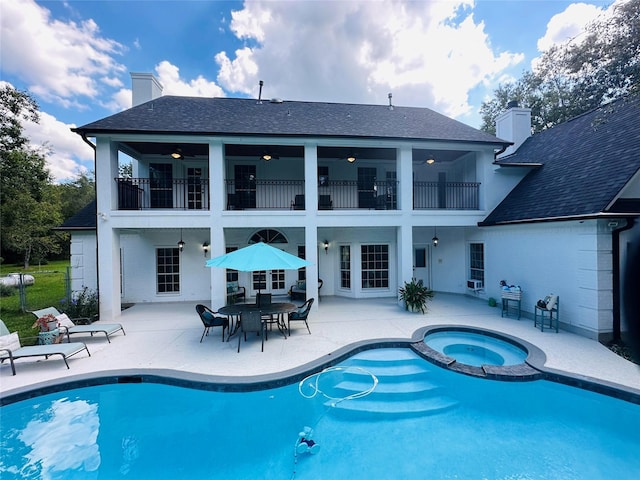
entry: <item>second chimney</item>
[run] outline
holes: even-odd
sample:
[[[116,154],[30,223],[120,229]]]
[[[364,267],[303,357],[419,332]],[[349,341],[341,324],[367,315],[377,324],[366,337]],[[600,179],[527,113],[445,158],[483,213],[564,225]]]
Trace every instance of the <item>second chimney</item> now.
[[[132,106],[134,107],[143,103],[159,98],[162,94],[163,87],[152,73],[137,73],[131,72],[132,86]]]

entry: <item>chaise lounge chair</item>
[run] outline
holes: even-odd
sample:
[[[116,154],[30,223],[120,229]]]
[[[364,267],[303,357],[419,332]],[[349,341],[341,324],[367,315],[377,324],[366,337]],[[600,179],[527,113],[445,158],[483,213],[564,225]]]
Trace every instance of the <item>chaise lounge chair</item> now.
[[[38,310],[32,312],[38,318],[48,314],[55,316],[58,321],[59,328],[61,328],[63,334],[66,334],[68,343],[70,340],[70,335],[79,334],[89,334],[92,336],[96,333],[104,333],[109,343],[110,343],[110,335],[120,331],[126,336],[126,332],[121,324],[98,324],[80,325],[75,323],[78,321],[88,320],[86,319],[75,319],[75,321],[71,319],[65,314],[61,313],[54,307],[49,307],[44,309]]]
[[[17,332],[10,333],[2,320],[0,320],[0,364],[9,358],[13,375],[16,375],[14,360],[20,358],[44,356],[47,360],[49,356],[60,355],[63,359],[68,370],[70,367],[66,359],[85,350],[89,356],[91,356],[86,344],[80,342],[45,345],[29,346],[21,346],[20,340]]]

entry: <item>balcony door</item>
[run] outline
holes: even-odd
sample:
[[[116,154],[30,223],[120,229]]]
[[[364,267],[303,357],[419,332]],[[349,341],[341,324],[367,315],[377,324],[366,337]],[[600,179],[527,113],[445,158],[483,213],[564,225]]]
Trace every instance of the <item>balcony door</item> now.
[[[256,208],[256,165],[235,165],[234,168],[235,190],[235,201],[238,203],[237,208],[244,209],[248,208],[252,209]]]
[[[150,187],[150,208],[173,208],[173,192],[172,188],[173,184],[173,173],[171,164],[159,163],[150,163],[149,167]]]
[[[187,208],[190,210],[203,210],[208,204],[207,193],[204,180],[204,169],[199,167],[188,167],[186,171],[187,191],[186,190],[187,200]]]
[[[376,168],[366,167],[358,167],[357,187],[358,189],[358,208],[364,208],[368,209],[375,208],[376,204],[376,193],[375,189],[376,175]]]

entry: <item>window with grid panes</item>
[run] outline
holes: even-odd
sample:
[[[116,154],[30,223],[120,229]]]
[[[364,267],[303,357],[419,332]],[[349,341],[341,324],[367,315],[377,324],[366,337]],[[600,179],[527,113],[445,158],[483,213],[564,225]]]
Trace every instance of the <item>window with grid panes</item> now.
[[[238,281],[238,271],[236,270],[230,269],[226,269],[226,281],[229,282],[234,282]],[[231,247],[226,247],[226,253],[230,253],[237,250],[239,248],[235,246]]]
[[[344,245],[340,247],[340,284],[341,288],[346,289],[351,289],[351,280],[350,257],[350,246]]]
[[[475,280],[481,280],[484,286],[484,245],[481,243],[469,243],[469,250],[470,279]]]
[[[299,269],[298,270],[298,281],[302,281],[306,280],[306,268],[304,267]],[[302,259],[306,259],[306,247],[304,246],[299,246],[297,247],[298,251],[298,255],[297,256]]]
[[[157,293],[176,293],[180,292],[180,254],[178,248],[156,248],[156,271]]]
[[[362,289],[375,288],[388,288],[389,284],[389,260],[388,245],[361,245],[361,252]]]

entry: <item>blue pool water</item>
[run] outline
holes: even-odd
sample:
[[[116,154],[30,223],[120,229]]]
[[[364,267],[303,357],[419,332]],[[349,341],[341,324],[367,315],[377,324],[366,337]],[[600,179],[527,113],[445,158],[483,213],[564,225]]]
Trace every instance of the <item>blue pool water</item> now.
[[[510,343],[488,335],[465,331],[447,330],[428,334],[425,338],[425,343],[431,348],[452,358],[461,363],[474,366],[488,365],[505,366],[522,364],[528,356],[526,351]]]
[[[1,479],[253,479],[503,479],[507,480],[552,479],[637,479],[640,471],[640,406],[552,382],[498,382],[457,374],[428,363],[408,349],[378,349],[360,353],[343,362],[341,368],[287,387],[254,392],[234,393],[214,392],[147,383],[103,385],[66,391],[11,404],[1,408],[0,473]],[[298,433],[305,426],[311,426],[320,449],[317,454],[294,454]],[[337,400],[371,388],[373,376],[379,381],[371,394],[342,402]]]

